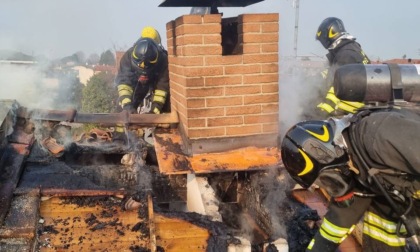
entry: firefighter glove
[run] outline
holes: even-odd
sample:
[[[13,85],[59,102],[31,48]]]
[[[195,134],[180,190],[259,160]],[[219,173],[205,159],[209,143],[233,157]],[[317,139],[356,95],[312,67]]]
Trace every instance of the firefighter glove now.
[[[152,104],[151,111],[152,113],[156,114],[160,114],[163,107],[166,101],[167,92],[162,90],[157,90],[159,89],[155,90]]]
[[[163,106],[163,104],[155,102],[153,102],[151,108],[150,113],[153,114],[160,114]]]
[[[125,110],[129,112],[131,114],[136,113],[136,109],[133,107],[132,103],[128,103],[123,106],[123,110]]]

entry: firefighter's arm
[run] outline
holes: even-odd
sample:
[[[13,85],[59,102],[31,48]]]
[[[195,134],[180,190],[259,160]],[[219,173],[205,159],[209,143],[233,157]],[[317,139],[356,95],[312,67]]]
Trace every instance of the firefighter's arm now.
[[[128,110],[132,110],[132,101],[133,91],[132,78],[134,74],[133,70],[132,69],[131,64],[128,53],[125,53],[121,59],[119,69],[115,80],[115,84],[117,85],[119,105],[124,109]]]
[[[169,75],[167,59],[166,57],[165,60],[163,64],[162,63],[162,68],[160,72],[159,73],[153,98],[152,103],[151,111],[155,114],[160,114],[168,96],[169,90]]]
[[[323,219],[321,227],[309,244],[306,251],[317,252],[334,252],[338,247],[348,236],[353,230],[355,226],[362,217],[364,213],[368,208],[371,202],[371,198],[365,198],[355,197],[353,203],[348,207],[340,207],[333,203],[330,204],[329,209]]]
[[[363,107],[364,103],[341,100],[337,98],[334,92],[334,88],[332,86],[328,91],[326,97],[325,96],[325,101],[317,105],[317,107],[328,114],[333,115],[339,115],[351,113],[356,113],[358,109]]]

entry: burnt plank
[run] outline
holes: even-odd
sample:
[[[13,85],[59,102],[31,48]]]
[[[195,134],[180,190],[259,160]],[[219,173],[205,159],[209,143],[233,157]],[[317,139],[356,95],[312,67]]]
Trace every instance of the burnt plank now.
[[[6,146],[6,147],[1,158],[0,163],[0,224],[2,224],[6,215],[9,210],[14,191],[19,181],[19,179],[23,169],[23,163],[26,156],[28,155],[30,146],[25,144],[10,144]]]

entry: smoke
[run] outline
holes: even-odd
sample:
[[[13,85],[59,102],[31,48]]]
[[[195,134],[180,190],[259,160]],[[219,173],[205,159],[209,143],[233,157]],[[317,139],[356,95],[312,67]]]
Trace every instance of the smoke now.
[[[23,106],[32,109],[38,108],[47,109],[54,109],[68,107],[77,107],[70,98],[73,94],[76,75],[74,73],[73,77],[69,74],[54,74],[51,69],[48,69],[47,65],[29,62],[25,64],[18,64],[6,63],[0,64],[0,99],[7,99],[16,100],[20,106]]]
[[[282,138],[289,128],[300,121],[317,118],[319,111],[316,107],[318,103],[327,94],[324,92],[325,86],[324,81],[321,76],[321,71],[324,70],[324,62],[311,61],[281,60],[280,62],[280,66],[279,107],[280,105],[279,113],[280,123],[279,121],[280,135]]]

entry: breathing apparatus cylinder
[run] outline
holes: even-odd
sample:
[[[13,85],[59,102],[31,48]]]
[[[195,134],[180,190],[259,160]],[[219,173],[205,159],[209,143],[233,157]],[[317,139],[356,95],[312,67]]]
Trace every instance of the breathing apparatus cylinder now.
[[[333,83],[336,96],[340,99],[349,101],[368,102],[420,102],[420,65],[416,64],[348,64],[340,67],[336,70]]]

